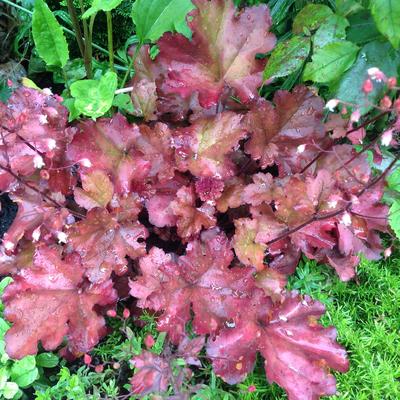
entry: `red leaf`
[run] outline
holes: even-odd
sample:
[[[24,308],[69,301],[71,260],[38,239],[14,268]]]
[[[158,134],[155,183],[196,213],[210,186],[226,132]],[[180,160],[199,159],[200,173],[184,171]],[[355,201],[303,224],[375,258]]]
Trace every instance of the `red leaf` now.
[[[326,136],[322,119],[322,114],[324,103],[322,99],[314,95],[302,86],[298,86],[292,92],[282,91],[275,92],[274,101],[275,107],[265,99],[260,99],[246,116],[246,123],[251,136],[245,147],[246,152],[252,156],[255,160],[259,160],[263,168],[274,163],[278,165],[281,175],[299,172],[304,167],[319,153],[319,148],[315,144],[323,147]]]
[[[132,359],[132,363],[137,370],[131,380],[132,392],[136,394],[144,395],[150,393],[161,393],[167,390],[170,378],[170,370],[168,362],[163,358],[148,351],[143,351],[141,355],[136,356]]]
[[[205,203],[199,207],[195,207],[196,199],[193,186],[180,188],[176,194],[176,200],[172,201],[169,206],[173,214],[176,218],[177,231],[179,236],[184,239],[188,239],[198,234],[202,228],[208,229],[216,225],[216,220],[214,216],[215,210],[211,205]]]
[[[72,255],[62,260],[57,249],[43,247],[38,247],[34,255],[32,267],[23,269],[13,276],[14,281],[6,288],[3,298],[6,308],[4,317],[14,325],[6,332],[7,353],[13,358],[19,359],[27,355],[36,353],[39,340],[46,350],[55,350],[67,336],[69,350],[75,353],[89,352],[98,342],[105,332],[105,323],[103,317],[99,316],[93,308],[97,305],[102,306],[113,303],[116,299],[116,294],[112,287],[112,281],[106,281],[101,284],[87,285],[83,278],[84,270],[77,255]]]
[[[108,279],[113,271],[120,275],[124,274],[127,270],[127,262],[126,255],[134,259],[146,254],[144,239],[148,237],[147,229],[137,222],[135,215],[126,215],[117,212],[111,213],[104,209],[96,208],[88,212],[85,219],[75,224],[68,230],[69,244],[73,250],[79,253],[82,259],[86,269],[86,275],[92,282],[97,283],[102,282]]]
[[[187,106],[185,102],[197,97],[202,107],[209,108],[217,104],[225,88],[233,90],[243,104],[257,97],[257,88],[262,84],[262,72],[266,61],[256,60],[256,53],[268,53],[275,45],[275,36],[268,32],[272,22],[268,9],[265,5],[243,9],[239,14],[231,1],[215,0],[211,1],[198,0],[194,1],[197,9],[192,12],[189,25],[193,33],[192,41],[180,35],[167,33],[158,42],[160,53],[152,64],[145,48],[139,55],[138,62],[139,68],[134,79],[134,87],[138,90],[144,87],[149,88],[154,94],[154,83],[163,103],[163,111],[180,115]],[[178,96],[183,100],[168,100],[169,95]],[[152,100],[150,109],[154,109]]]
[[[100,119],[95,122],[87,120],[83,122],[79,125],[79,132],[74,137],[72,142],[68,147],[67,156],[71,162],[79,164],[81,168],[81,175],[96,170],[102,171],[112,177],[116,193],[129,193],[131,182],[135,180],[139,181],[147,176],[151,168],[150,162],[146,160],[136,151],[134,146],[136,141],[140,136],[140,131],[137,125],[130,125],[122,115],[117,114],[111,119]]]
[[[15,174],[22,176],[28,176],[32,174],[43,165],[47,156],[46,163],[55,162],[62,156],[73,130],[66,127],[68,114],[66,108],[62,106],[57,98],[33,89],[22,87],[12,93],[7,105],[0,103],[0,119],[2,123],[0,129],[0,161],[1,165],[10,167]],[[17,181],[4,170],[0,170],[0,191],[13,190],[13,185]]]
[[[269,306],[269,310],[262,314],[254,310],[243,310],[243,317],[237,326],[231,329],[224,328],[215,340],[208,340],[207,353],[212,359],[215,372],[229,383],[238,383],[253,369],[257,350],[265,357],[265,368],[267,377],[270,382],[276,382],[287,391],[289,399],[294,400],[319,399],[320,396],[334,394],[336,390],[334,377],[327,372],[329,367],[345,372],[348,368],[348,363],[345,352],[335,341],[337,332],[332,328],[324,328],[317,324],[316,320],[325,312],[322,303],[313,302],[306,296],[303,301],[296,293],[290,293],[282,305]]]
[[[242,121],[242,116],[228,111],[219,114],[212,118],[205,118],[197,120],[194,124],[188,127],[178,129],[174,135],[174,140],[173,144],[176,149],[176,158],[179,169],[183,172],[188,170],[194,175],[198,177],[211,177],[220,179],[229,177],[234,175],[235,170],[233,162],[227,156],[237,147],[240,139],[244,138],[246,134]]]
[[[58,209],[48,202],[44,200],[40,194],[26,187],[15,192],[11,197],[18,205],[18,212],[13,222],[6,233],[4,234],[3,243],[6,249],[11,252],[15,250],[18,243],[23,237],[25,237],[36,242],[40,240],[45,241],[57,241],[59,233],[63,231],[67,223],[71,216],[67,209]]]
[[[252,274],[252,268],[228,268],[233,258],[230,244],[227,238],[216,230],[210,230],[201,234],[201,239],[188,243],[186,255],[175,259],[170,255],[166,255],[161,249],[152,248],[147,256],[140,260],[140,268],[143,275],[131,283],[131,295],[137,298],[139,307],[151,309],[162,312],[158,320],[158,329],[168,333],[173,343],[178,343],[184,336],[186,322],[190,320],[190,308],[194,311],[193,329],[198,334],[205,334],[214,332],[237,314],[238,306],[242,301],[240,296],[245,296],[249,280]]]

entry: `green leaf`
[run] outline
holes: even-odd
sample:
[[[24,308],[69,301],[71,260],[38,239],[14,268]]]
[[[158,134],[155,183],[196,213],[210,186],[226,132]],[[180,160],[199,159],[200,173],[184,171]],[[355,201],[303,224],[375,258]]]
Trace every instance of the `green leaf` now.
[[[363,6],[356,0],[336,0],[335,7],[336,5],[336,13],[340,15],[345,17],[355,13],[363,9]]]
[[[64,67],[69,57],[68,45],[61,27],[47,5],[43,0],[35,0],[32,21],[32,33],[37,52],[42,59],[49,65]]]
[[[351,41],[354,43],[362,45],[377,39],[381,37],[383,38],[377,29],[374,21],[369,11],[365,10],[348,17],[348,19],[350,26],[347,32],[347,40]]]
[[[82,80],[73,83],[70,88],[71,94],[75,99],[74,106],[79,113],[95,118],[102,116],[111,108],[114,97],[114,93],[117,87],[118,82],[117,75],[113,72],[109,71],[98,80]]]
[[[319,48],[323,47],[329,43],[340,40],[346,39],[346,28],[350,25],[346,18],[338,15],[333,15],[328,17],[324,23],[319,27],[314,36],[313,41],[314,47],[314,51]]]
[[[394,48],[398,48],[400,44],[400,0],[371,0],[370,5],[372,14],[375,20],[378,30],[390,41]]]
[[[317,29],[329,16],[333,15],[333,11],[329,7],[325,5],[315,4],[308,4],[297,14],[294,20],[292,29],[294,33],[302,33],[306,29],[310,31]]]
[[[118,107],[120,111],[125,111],[129,113],[133,113],[134,112],[134,108],[133,106],[131,97],[127,94],[126,93],[122,93],[117,95],[116,95],[113,101],[113,106]]]
[[[19,386],[23,388],[28,386],[34,382],[39,376],[39,372],[36,366],[36,361],[34,356],[27,356],[22,359],[14,362],[10,370],[10,374],[12,381],[16,382]]]
[[[53,74],[53,82],[57,83],[61,83],[65,84],[66,83],[69,85],[78,80],[86,78],[86,72],[84,64],[82,59],[75,59],[67,62],[66,66],[62,69],[56,70]]]
[[[400,192],[400,168],[396,168],[393,173],[390,174],[387,178],[387,182],[389,189]]]
[[[355,60],[359,49],[357,46],[350,42],[346,41],[336,41],[328,44],[315,52],[312,57],[312,61],[306,65],[304,73],[304,80],[309,80],[321,83],[327,83],[339,78],[345,71],[351,67]]]
[[[48,368],[52,368],[58,365],[59,359],[57,355],[52,353],[42,353],[36,356],[36,365],[40,367]]]
[[[269,59],[264,72],[264,81],[271,78],[284,77],[296,71],[301,67],[308,56],[310,51],[310,38],[306,37],[295,36],[288,40],[278,44],[273,51]]]
[[[141,44],[147,41],[153,42],[157,41],[165,32],[172,31],[176,31],[183,34],[188,34],[188,29],[186,22],[186,15],[195,8],[190,0],[136,0],[132,8],[132,18],[136,28],[136,34]]]
[[[68,109],[69,113],[68,121],[70,122],[73,121],[79,117],[80,113],[76,108],[75,105],[75,99],[71,98],[65,98],[62,104]]]
[[[374,90],[366,97],[361,91],[363,83],[368,76],[367,70],[372,67],[376,67],[383,71],[388,76],[397,76],[397,70],[400,65],[400,56],[388,42],[384,43],[377,41],[373,41],[362,47],[355,63],[342,77],[340,81],[333,90],[334,97],[346,102],[354,104],[360,111],[363,115],[372,108],[370,104],[376,104],[377,100],[384,90],[383,85],[374,84]]]
[[[13,399],[19,390],[18,384],[14,382],[7,382],[4,387],[2,391],[2,394],[5,399]]]
[[[396,199],[390,208],[389,213],[389,222],[391,227],[395,233],[398,239],[399,238],[400,240],[400,201]]]
[[[9,378],[9,373],[7,368],[6,367],[2,367],[1,369],[0,367],[0,392],[5,386],[5,385]]]
[[[4,290],[13,280],[11,277],[4,277],[0,282],[0,297],[3,294]]]
[[[161,332],[158,336],[155,343],[152,348],[151,351],[159,355],[163,351],[165,339],[166,339],[166,334],[165,332]]]
[[[121,4],[123,0],[93,0],[92,5],[82,16],[83,19],[85,19],[100,11],[104,11],[105,12],[113,10]]]

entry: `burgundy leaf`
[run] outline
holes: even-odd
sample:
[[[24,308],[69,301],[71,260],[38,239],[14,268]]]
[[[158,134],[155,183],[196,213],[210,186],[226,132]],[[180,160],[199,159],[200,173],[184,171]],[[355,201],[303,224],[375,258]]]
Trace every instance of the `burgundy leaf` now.
[[[6,340],[7,352],[11,357],[19,359],[27,355],[36,353],[39,340],[46,350],[55,350],[62,342],[67,336],[69,350],[76,354],[90,351],[98,342],[105,333],[105,321],[94,309],[96,305],[103,306],[116,302],[116,294],[110,281],[106,281],[101,284],[87,285],[83,277],[84,269],[81,264],[79,256],[75,255],[68,256],[65,260],[61,259],[58,249],[42,246],[37,248],[33,258],[33,267],[23,269],[13,276],[14,282],[9,285],[4,292],[3,299],[5,306],[5,318],[13,324],[6,334]]]

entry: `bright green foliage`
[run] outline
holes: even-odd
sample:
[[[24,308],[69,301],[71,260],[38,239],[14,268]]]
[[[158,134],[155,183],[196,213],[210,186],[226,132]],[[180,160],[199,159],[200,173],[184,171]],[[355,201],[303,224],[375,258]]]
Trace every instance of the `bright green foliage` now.
[[[387,178],[387,181],[388,187],[392,190],[396,191],[400,193],[400,168],[396,168]]]
[[[328,6],[319,4],[308,4],[298,13],[294,20],[293,25],[293,33],[302,33],[305,29],[309,31],[317,29],[327,18],[333,14],[332,10]]]
[[[132,8],[132,18],[136,27],[136,34],[140,43],[157,41],[165,32],[172,31],[176,31],[187,36],[191,33],[186,23],[186,14],[195,8],[190,0],[136,0]]]
[[[58,381],[50,387],[45,390],[37,390],[35,394],[35,400],[97,400],[101,398],[116,399],[116,397],[119,393],[119,389],[115,386],[115,382],[113,378],[107,379],[110,375],[111,370],[107,370],[103,373],[90,372],[86,366],[83,366],[73,373],[66,367],[62,367],[58,376]]]
[[[398,48],[400,44],[400,0],[371,0],[371,12],[375,20],[377,27],[382,34],[390,41],[394,48]]]
[[[393,230],[398,238],[400,239],[400,200],[396,200],[392,205],[390,208],[389,215],[389,219],[390,225]]]
[[[361,89],[364,81],[367,77],[367,70],[372,67],[377,67],[385,73],[388,77],[397,76],[397,69],[400,65],[400,55],[392,47],[389,43],[383,43],[379,41],[375,41],[367,44],[361,49],[355,63],[341,78],[336,90],[334,97],[339,99],[359,106],[361,112],[365,113],[372,108],[369,104],[375,104],[383,89],[382,85],[374,84],[374,90],[368,96],[368,102],[365,101],[366,96],[361,93]]]
[[[313,41],[314,47],[314,51],[319,48],[321,48],[330,43],[339,40],[346,40],[346,29],[349,25],[347,19],[341,16],[334,14],[326,19],[326,21],[319,27],[314,36]]]
[[[295,36],[288,40],[280,43],[279,43],[273,51],[269,59],[264,72],[264,81],[271,78],[284,77],[298,70],[302,66],[309,54],[310,50],[310,38],[306,37]]]
[[[117,88],[118,81],[117,76],[114,72],[108,72],[98,80],[82,80],[73,83],[70,88],[72,97],[75,98],[74,106],[77,111],[82,114],[94,118],[99,117],[106,113],[111,107],[114,99],[114,93]]]
[[[354,62],[356,58],[359,48],[351,42],[345,41],[337,41],[328,44],[315,52],[312,57],[312,61],[306,65],[304,73],[304,80],[310,80],[321,83],[327,83],[339,78],[345,71],[349,69]]]
[[[117,107],[121,111],[125,111],[129,113],[133,113],[134,112],[134,108],[133,106],[131,97],[127,94],[126,93],[122,93],[117,95],[116,95],[113,101],[113,106]]]
[[[336,12],[340,15],[345,17],[349,15],[357,12],[362,10],[363,8],[359,1],[355,0],[336,0],[335,4],[336,8]]]
[[[35,2],[32,20],[32,33],[37,52],[47,65],[64,67],[69,57],[68,45],[61,27],[47,5],[43,0],[36,0]]]
[[[348,21],[349,19],[350,26],[347,31],[347,39],[358,45],[362,45],[375,40],[379,39],[383,39],[382,35],[378,31],[372,16],[366,9],[353,15],[349,16]]]
[[[84,19],[89,17],[95,14],[100,11],[104,11],[105,12],[113,10],[121,4],[123,0],[93,0],[93,2],[91,6],[82,16]]]

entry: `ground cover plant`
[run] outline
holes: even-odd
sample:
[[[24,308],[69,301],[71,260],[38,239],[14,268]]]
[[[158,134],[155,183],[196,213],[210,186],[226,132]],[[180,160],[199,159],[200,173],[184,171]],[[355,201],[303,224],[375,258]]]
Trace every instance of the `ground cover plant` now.
[[[134,1],[131,11],[136,35],[127,39],[122,49],[114,51],[112,12],[122,1],[84,3],[65,2],[71,29],[61,26],[44,0],[35,1],[30,29],[36,53],[61,87],[57,94],[25,78],[20,88],[8,79],[1,108],[0,190],[19,206],[14,219],[2,238],[0,274],[12,277],[3,294],[4,316],[11,326],[5,334],[5,352],[13,359],[31,360],[28,383],[22,386],[8,372],[1,390],[8,390],[9,399],[25,395],[18,389],[26,387],[40,399],[61,398],[101,398],[226,398],[264,396],[260,389],[266,382],[279,384],[289,399],[315,399],[337,393],[333,371],[347,372],[349,363],[345,348],[336,341],[337,331],[328,321],[343,329],[343,344],[359,348],[346,334],[346,320],[332,308],[342,306],[319,289],[341,296],[347,291],[344,282],[363,278],[356,273],[361,260],[375,274],[373,260],[390,256],[399,235],[399,202],[398,138],[400,105],[397,82],[399,31],[381,18],[379,1],[370,3],[371,15],[362,4],[337,2],[336,8],[311,3],[298,11],[287,34],[279,36],[284,23],[278,2],[238,8],[231,1],[213,0]],[[72,373],[63,360],[59,377],[52,387],[34,356],[41,349],[58,352],[67,361],[86,364]],[[361,394],[359,398],[397,392],[398,371],[389,371],[397,352],[390,348],[391,359],[380,362],[390,382]],[[349,28],[351,19],[376,22],[376,34],[365,41]],[[106,14],[107,50],[93,42],[95,20]],[[378,327],[374,326],[367,346],[382,345]],[[344,385],[339,397],[354,399],[351,387]],[[389,288],[394,273],[376,281]],[[248,383],[263,370],[264,384]],[[55,368],[60,361],[42,353],[52,361],[42,367]],[[76,44],[69,43],[62,31],[74,33]],[[328,264],[339,278],[334,278],[319,265]],[[370,320],[359,310],[352,310],[355,319]],[[95,49],[108,55],[105,61],[93,57]],[[350,284],[348,296],[363,296]],[[229,385],[239,384],[234,390],[216,380],[216,376]],[[387,58],[378,59],[383,47]],[[286,1],[286,8],[299,5]],[[387,331],[393,336],[393,321]],[[362,379],[354,372],[354,383]],[[74,51],[82,58],[71,59]]]

